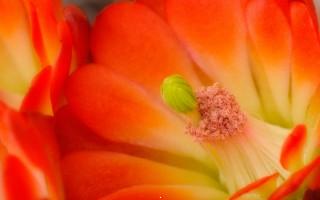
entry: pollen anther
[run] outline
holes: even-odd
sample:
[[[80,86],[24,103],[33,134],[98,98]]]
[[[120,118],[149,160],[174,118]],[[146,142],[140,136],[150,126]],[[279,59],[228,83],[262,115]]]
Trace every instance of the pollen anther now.
[[[187,133],[193,136],[198,140],[204,141],[208,141],[223,140],[229,137],[243,132],[247,120],[245,114],[241,110],[234,96],[228,92],[220,85],[217,83],[212,86],[205,87],[196,92],[196,97],[198,105],[198,110],[200,114],[201,118],[198,124],[194,124],[190,123],[187,127]]]

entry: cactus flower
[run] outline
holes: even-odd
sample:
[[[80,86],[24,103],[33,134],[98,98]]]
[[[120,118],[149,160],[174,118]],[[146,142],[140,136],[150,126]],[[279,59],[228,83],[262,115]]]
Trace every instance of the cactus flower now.
[[[320,166],[319,147],[319,100],[320,46],[318,35],[317,5],[310,1],[251,0],[245,1],[201,0],[174,0],[146,1],[140,0],[132,2],[118,2],[106,7],[95,19],[91,37],[91,48],[93,63],[77,70],[68,81],[66,89],[67,105],[57,113],[59,136],[64,153],[62,164],[62,169],[67,199],[99,199],[110,200],[139,199],[263,199],[278,200],[287,198],[296,199],[307,199],[319,189],[318,181]],[[67,119],[73,123],[66,125]]]
[[[314,200],[319,198],[320,184],[320,48],[319,33],[320,5],[310,0],[150,0],[120,1],[106,6],[96,18],[90,31],[90,40],[88,44],[89,26],[82,12],[73,6],[64,8],[59,1],[41,0],[15,0],[8,2],[0,0],[0,17],[6,22],[0,25],[0,67],[3,72],[0,76],[0,100],[6,102],[0,104],[0,198],[7,200],[29,199],[78,200],[239,200],[302,200]],[[88,65],[88,51],[92,57]],[[13,106],[20,111],[9,108],[6,104]]]

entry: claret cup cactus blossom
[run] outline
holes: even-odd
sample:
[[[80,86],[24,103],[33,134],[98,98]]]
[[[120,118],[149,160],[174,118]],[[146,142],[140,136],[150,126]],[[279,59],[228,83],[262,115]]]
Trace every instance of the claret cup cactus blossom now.
[[[15,0],[16,4],[1,2],[4,8],[15,5],[13,10],[22,9],[25,14],[15,17],[29,25],[9,33],[9,27],[14,27],[9,19],[0,27],[3,44],[9,48],[0,55],[12,54],[11,60],[1,67],[5,73],[1,74],[0,86],[4,88],[0,113],[1,193],[4,199],[45,199],[88,200],[312,200],[320,199],[320,47],[319,34],[320,4],[309,0],[153,0],[117,1],[105,7],[96,17],[90,29],[85,17],[80,10],[73,6],[63,7],[60,2],[45,0],[29,1]],[[36,62],[36,66],[50,66],[29,74],[19,58],[24,51],[23,58]],[[13,88],[21,86],[25,89],[17,93],[23,101],[17,103],[18,107],[10,108]],[[28,74],[29,80],[18,84],[7,76],[20,77]],[[25,42],[21,44],[21,52],[10,42],[11,36]],[[40,109],[42,105],[49,105],[49,109]],[[46,15],[50,20],[55,15],[54,21],[45,21]],[[60,33],[53,36],[51,29]]]

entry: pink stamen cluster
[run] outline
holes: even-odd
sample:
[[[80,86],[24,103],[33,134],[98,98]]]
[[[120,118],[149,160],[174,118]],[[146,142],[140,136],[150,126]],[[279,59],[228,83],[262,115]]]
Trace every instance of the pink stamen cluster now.
[[[246,122],[246,118],[245,113],[241,112],[240,107],[237,103],[234,96],[229,93],[217,83],[212,86],[206,87],[199,90],[196,94],[198,104],[198,108],[201,118],[198,124],[194,125],[190,123],[187,127],[187,133],[193,136],[198,140],[205,141],[210,141],[223,140],[229,137],[243,132]]]

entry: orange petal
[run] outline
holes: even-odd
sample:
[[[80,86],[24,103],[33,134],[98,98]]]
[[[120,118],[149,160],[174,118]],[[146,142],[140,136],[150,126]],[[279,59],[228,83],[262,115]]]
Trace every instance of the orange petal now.
[[[4,0],[0,1],[1,8],[1,12],[0,16],[2,20],[2,23],[0,29],[0,33],[1,37],[5,36],[10,37],[10,35],[18,29],[22,27],[26,28],[27,29],[22,29],[27,32],[30,31],[27,27],[28,21],[27,23],[28,19],[25,10],[23,6],[23,2],[22,4],[20,0],[5,1]]]
[[[58,156],[58,147],[57,147],[52,129],[53,128],[49,119],[42,116],[34,115],[23,115],[4,107],[2,108],[0,114],[0,126],[1,130],[0,135],[1,141],[8,152],[10,154],[14,155],[19,158],[28,169],[32,175],[37,181],[38,185],[37,189],[42,192],[43,197],[49,197],[53,199],[60,199],[62,195],[61,190],[60,176],[58,170],[59,169],[58,164],[59,157]],[[43,188],[44,184],[47,188]],[[32,135],[32,141],[30,138]]]
[[[269,119],[279,123],[280,120],[290,124],[290,120],[287,119],[290,114],[289,94],[291,51],[292,46],[291,41],[291,34],[289,25],[287,19],[278,6],[273,0],[262,1],[254,0],[248,3],[246,7],[246,18],[249,34],[249,42],[252,54],[253,71],[265,111]]]
[[[145,93],[145,91],[133,82],[107,69],[103,66],[93,65],[89,65],[78,69],[71,77],[67,89],[67,98],[72,111],[80,120],[97,134],[107,139],[118,142],[123,142],[151,148],[186,156],[190,156],[201,160],[206,159],[206,154],[199,144],[195,143],[190,136],[185,134],[185,124],[181,119],[174,115],[155,99]]]
[[[316,90],[319,83],[320,71],[319,64],[320,66],[320,46],[317,31],[312,21],[312,17],[311,17],[306,5],[300,2],[292,1],[290,9],[293,38],[293,49],[292,72],[292,110],[295,123],[300,123],[304,120],[306,113],[307,107],[311,98],[314,94]]]
[[[73,40],[70,28],[67,22],[63,21],[58,24],[59,36],[61,39],[61,48],[58,56],[53,68],[50,92],[50,98],[52,106],[53,111],[55,112],[62,103],[61,104],[62,98],[62,96],[64,92],[65,82],[70,72],[72,55]]]
[[[31,36],[31,32],[28,21],[28,17],[22,3],[18,0],[9,1],[1,0],[0,5],[1,10],[0,17],[2,22],[0,29],[0,72],[1,70],[0,79],[0,93],[8,94],[8,96],[18,95],[23,96],[27,91],[29,85],[39,66],[38,62],[35,58],[36,56],[33,47]],[[20,105],[21,97],[15,106],[17,109]]]
[[[48,114],[52,114],[52,112],[57,110],[61,103],[61,99],[65,82],[68,75],[71,67],[72,47],[72,38],[70,30],[67,22],[61,22],[58,27],[59,27],[61,41],[62,45],[60,50],[59,55],[55,63],[53,68],[49,66],[43,69],[35,78],[25,98],[21,108],[22,111],[28,111],[39,112]]]
[[[155,95],[160,98],[160,85],[165,77],[174,74],[180,74],[186,78],[193,86],[197,85],[197,79],[194,71],[192,62],[188,58],[186,53],[181,47],[167,25],[163,20],[144,5],[133,2],[128,3],[116,3],[106,8],[97,18],[92,30],[91,45],[94,62],[101,64],[141,84]]]
[[[296,171],[299,167],[300,168],[303,163],[303,156],[306,139],[306,127],[303,125],[297,125],[292,132],[286,139],[286,140],[283,145],[281,153],[280,161],[283,167],[288,170],[292,171]]]
[[[40,134],[37,129],[32,123],[29,119],[13,111],[9,111],[7,115],[6,114],[2,120],[5,120],[7,123],[7,135],[8,139],[5,145],[10,152],[14,152],[19,155],[28,159],[34,164],[39,165],[42,169],[45,164],[43,158],[45,157],[43,149],[45,149],[42,140],[43,138],[38,134]],[[33,135],[33,139],[30,141],[30,135]]]
[[[314,25],[317,32],[319,33],[318,29],[319,27],[319,16],[317,16],[317,12],[316,8],[317,4],[320,4],[316,1],[312,0],[304,0],[305,5],[306,5],[312,19]]]
[[[22,140],[28,140],[25,138],[20,138],[16,140],[21,146],[17,148],[19,148],[25,156],[29,156],[26,159],[31,162],[33,162],[34,166],[39,169],[46,182],[47,188],[48,198],[53,199],[61,199],[63,196],[63,192],[60,173],[59,169],[59,154],[58,147],[56,143],[54,133],[52,132],[53,127],[45,120],[41,117],[33,117],[30,122],[34,124],[40,132],[37,133],[33,132],[33,139],[31,142],[32,147],[27,142]],[[34,148],[32,150],[26,148]],[[32,133],[31,129],[29,133]],[[41,144],[37,144],[38,141]],[[39,137],[38,139],[35,137]],[[16,125],[19,126],[19,124]],[[30,141],[30,135],[29,138]]]
[[[39,49],[43,50],[45,55],[47,59],[47,63],[42,63],[44,66],[49,65],[54,63],[57,57],[60,46],[60,43],[58,35],[58,27],[57,29],[58,22],[61,16],[59,16],[62,11],[61,2],[58,0],[23,0],[24,4],[28,11],[29,16],[32,16],[30,20],[32,21],[31,25],[33,30],[38,30],[32,33],[35,34],[33,37],[36,40],[43,40],[39,41],[43,46]],[[36,36],[43,36],[37,39]],[[34,26],[39,26],[37,27]]]
[[[74,151],[89,150],[105,150],[107,145],[104,138],[100,137],[92,131],[77,119],[71,112],[69,106],[65,106],[58,110],[54,117],[55,119],[55,123],[56,133],[58,138],[60,150],[63,156],[64,155]]]
[[[302,0],[301,2],[305,3],[305,4],[307,7],[313,20],[314,25],[317,27],[318,27],[318,23],[317,14],[318,5],[317,1],[309,0]],[[283,11],[288,17],[288,21],[290,21],[290,3],[293,1],[291,0],[275,0],[279,6],[280,7],[281,7]],[[319,14],[318,17],[319,19]]]
[[[90,25],[86,16],[78,7],[71,5],[64,8],[64,15],[67,22],[70,27],[72,34],[73,38],[74,48],[76,56],[77,65],[81,65],[87,63],[89,59],[89,43]]]
[[[60,109],[55,115],[55,120],[56,124],[55,129],[59,144],[61,155],[67,155],[74,152],[83,151],[94,151],[92,150],[107,151],[121,153],[135,156],[152,160],[159,162],[162,162],[183,167],[187,167],[190,169],[199,171],[206,172],[213,174],[211,170],[202,163],[191,158],[187,158],[184,156],[179,156],[152,148],[148,148],[144,146],[135,145],[122,142],[117,142],[111,141],[101,137],[94,133],[91,129],[86,126],[73,115],[69,106],[65,106]]]
[[[188,185],[216,187],[218,186],[213,179],[199,173],[178,168],[140,158],[117,153],[112,153],[105,151],[84,151],[71,154],[65,157],[62,162],[62,169],[66,193],[66,198],[71,200],[96,199],[112,193],[124,188],[139,185],[151,184],[154,185],[172,185],[183,184]]]
[[[90,150],[102,150],[115,152],[119,152],[131,154],[138,156],[144,156],[148,155],[148,157],[157,156],[157,154],[149,148],[143,148],[124,143],[112,142],[103,138],[96,134],[73,115],[69,106],[64,106],[55,114],[56,132],[59,142],[60,151],[64,155],[77,151]],[[64,122],[68,121],[68,123]],[[168,159],[168,157],[165,158]]]
[[[315,173],[315,172],[319,171],[320,165],[320,157],[318,157],[309,164],[300,170],[294,173],[276,190],[275,190],[269,198],[269,200],[281,200],[291,195],[293,195],[300,189],[298,188],[304,187],[304,190],[307,185],[305,184],[311,183],[309,182],[313,180]]]
[[[6,157],[2,167],[0,168],[4,171],[0,172],[1,176],[1,185],[4,187],[1,195],[3,199],[10,200],[32,200],[42,198],[36,188],[36,184],[34,179],[26,167],[17,157],[10,155]]]
[[[135,199],[144,200],[206,200],[210,199],[219,200],[223,200],[227,199],[227,195],[222,192],[211,188],[202,187],[188,186],[151,186],[148,185],[144,186],[136,186],[121,190],[113,194],[107,196],[98,200],[131,200]]]
[[[268,176],[262,178],[254,182],[239,190],[231,196],[229,200],[235,200],[239,198],[241,199],[244,196],[249,193],[257,193],[261,195],[261,198],[265,198],[270,195],[271,191],[276,187],[276,182],[279,175],[280,174],[276,173],[275,174]]]
[[[51,77],[52,68],[49,66],[45,68],[34,78],[34,79],[28,92],[25,96],[20,108],[20,111],[25,112],[39,112],[49,114],[53,113],[52,112],[52,110],[49,97],[49,92]]]
[[[31,23],[32,34],[33,44],[35,51],[36,51],[40,61],[43,66],[44,64],[44,66],[49,64],[48,57],[45,49],[43,36],[41,32],[41,30],[38,13],[37,14],[35,6],[31,4],[29,10],[30,19]]]
[[[260,105],[258,97],[251,74],[248,59],[246,43],[246,33],[241,5],[241,1],[209,0],[202,0],[200,4],[198,0],[167,0],[167,6],[168,20],[180,39],[186,47],[197,64],[208,74],[215,80],[223,84],[229,91],[235,95],[242,106],[251,113],[257,115],[261,114]]]
[[[165,0],[137,0],[137,2],[141,3],[145,5],[146,5],[152,9],[161,16],[164,17],[165,17],[166,13],[165,6]]]
[[[135,156],[152,160],[159,162],[162,162],[183,167],[188,167],[188,169],[198,170],[199,171],[212,173],[208,167],[204,166],[201,162],[182,156],[173,155],[173,154],[151,148],[120,142],[111,141],[101,137],[94,133],[91,129],[86,126],[73,115],[70,110],[70,106],[65,106],[58,111],[55,116],[56,127],[55,128],[58,139],[61,155],[67,155],[74,152],[83,151],[90,151],[94,150],[116,152]]]

